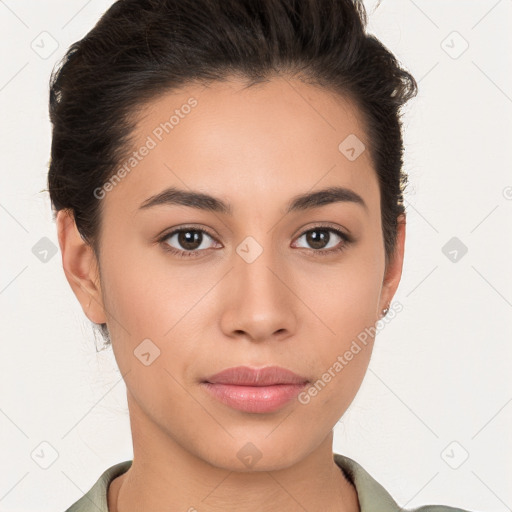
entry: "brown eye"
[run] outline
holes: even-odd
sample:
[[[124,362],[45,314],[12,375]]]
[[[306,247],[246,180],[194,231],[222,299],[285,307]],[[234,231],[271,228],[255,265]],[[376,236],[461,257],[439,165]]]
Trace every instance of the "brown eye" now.
[[[177,234],[177,238],[176,240],[180,246],[186,250],[194,250],[199,248],[201,244],[204,235],[200,232],[195,230],[191,231],[190,229],[185,231],[179,231]]]
[[[180,228],[182,229],[175,230],[167,234],[158,241],[164,244],[165,249],[179,256],[187,257],[191,256],[193,257],[199,255],[199,253],[210,248],[208,245],[208,240],[214,240],[212,236],[208,234],[205,230],[196,228]]]
[[[316,253],[320,255],[331,254],[343,250],[352,241],[350,237],[342,232],[336,229],[328,227],[318,226],[303,233],[298,239],[304,238],[307,245],[307,247],[302,246],[302,248],[307,248],[311,249]]]
[[[306,241],[312,248],[317,249],[324,249],[326,244],[330,241],[331,236],[328,229],[315,229],[305,233]]]

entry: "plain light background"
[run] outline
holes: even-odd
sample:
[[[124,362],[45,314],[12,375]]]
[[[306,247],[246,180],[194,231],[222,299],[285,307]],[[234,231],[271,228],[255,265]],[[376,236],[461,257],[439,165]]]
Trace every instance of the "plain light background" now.
[[[512,344],[512,153],[511,0],[383,0],[375,12],[376,1],[365,1],[370,17],[369,27],[419,81],[419,96],[408,105],[404,119],[405,167],[411,181],[407,191],[407,240],[403,277],[395,298],[404,309],[379,333],[368,373],[351,407],[336,426],[334,451],[353,457],[385,487],[402,507],[411,508],[426,504],[446,504],[471,510],[503,512],[512,510],[512,389],[511,382]],[[0,71],[1,144],[0,201],[1,252],[0,289],[2,356],[0,363],[0,512],[65,510],[94,484],[106,467],[133,457],[124,385],[110,349],[97,352],[101,345],[65,279],[49,199],[45,191],[51,136],[47,108],[49,75],[70,44],[84,36],[113,2],[105,0],[73,1],[0,0],[2,63]],[[42,261],[38,245],[45,236],[57,249]]]

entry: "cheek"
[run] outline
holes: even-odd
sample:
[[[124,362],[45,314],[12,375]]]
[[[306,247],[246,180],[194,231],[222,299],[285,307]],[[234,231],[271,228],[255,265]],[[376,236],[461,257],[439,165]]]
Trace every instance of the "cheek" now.
[[[368,307],[369,300],[373,300],[373,288],[369,287],[366,292],[351,296],[350,302],[343,302],[339,301],[337,310],[332,309],[332,303],[330,313],[330,325],[335,335],[317,337],[315,347],[307,356],[311,363],[317,371],[316,379],[303,393],[299,400],[309,411],[314,411],[311,416],[317,418],[322,418],[322,422],[333,426],[345,412],[355,397],[365,376],[373,349],[374,320],[371,313],[373,309]],[[361,302],[351,302],[357,299]],[[323,309],[324,315],[327,310]]]
[[[197,301],[198,285],[195,280],[184,281],[183,273],[171,267],[164,268],[144,259],[142,252],[133,248],[122,252],[112,250],[105,258],[102,283],[113,352],[120,371],[125,378],[127,388],[137,404],[156,418],[171,425],[173,418],[178,417],[186,424],[193,424],[194,415],[199,414],[181,384],[188,367],[193,364],[194,356],[192,342],[194,337],[190,335],[190,318],[187,313]],[[172,401],[174,413],[171,418],[168,414],[168,406]],[[202,295],[205,290],[201,288]]]
[[[316,403],[322,407],[321,414],[329,414],[336,421],[335,414],[344,412],[355,396],[361,384],[367,369],[372,351],[375,332],[375,313],[378,307],[382,283],[384,263],[384,254],[375,249],[375,245],[370,244],[362,248],[333,273],[331,268],[329,276],[323,275],[320,286],[313,287],[309,282],[307,297],[324,324],[321,328],[324,334],[315,336],[315,350],[311,358],[312,364],[317,368],[322,369],[317,381],[304,398],[305,402]]]
[[[169,373],[178,376],[187,374],[187,368],[192,367],[197,349],[194,345],[200,337],[200,322],[204,317],[201,300],[215,283],[215,276],[209,275],[199,279],[196,273],[168,260],[166,254],[155,249],[147,250],[129,242],[113,243],[105,248],[102,275],[103,296],[115,358],[122,373],[129,371],[133,383],[148,390],[169,388],[169,393],[175,393],[180,388],[171,378]]]
[[[104,295],[107,314],[113,317],[112,324],[121,324],[124,330],[118,325],[116,330],[124,331],[123,337],[128,332],[133,336],[162,339],[185,314],[205,291],[205,283],[195,278],[193,272],[185,271],[184,267],[170,261],[164,252],[157,247],[150,249],[129,241],[121,243],[112,243],[105,251],[103,267],[104,279]],[[121,252],[120,247],[125,248]]]
[[[338,265],[334,267],[321,268],[317,273],[310,273],[303,285],[303,289],[308,303],[312,304],[311,308],[326,323],[325,338],[330,339],[329,345],[333,347],[332,338],[339,340],[334,343],[339,350],[350,340],[354,338],[377,320],[375,316],[378,307],[382,285],[384,266],[384,254],[375,249],[375,244],[368,242],[347,254],[346,258]]]

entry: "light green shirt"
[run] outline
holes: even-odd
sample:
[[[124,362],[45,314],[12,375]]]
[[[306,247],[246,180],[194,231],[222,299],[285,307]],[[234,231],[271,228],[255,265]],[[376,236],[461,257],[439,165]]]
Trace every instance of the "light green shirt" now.
[[[340,454],[333,453],[335,463],[341,468],[347,478],[354,486],[357,492],[361,512],[468,512],[467,510],[441,505],[428,505],[413,509],[404,509],[399,506],[385,489],[361,466],[354,460]],[[107,501],[107,493],[110,482],[130,468],[133,461],[129,460],[117,464],[107,469],[100,477],[90,490],[69,508],[65,512],[108,512]]]

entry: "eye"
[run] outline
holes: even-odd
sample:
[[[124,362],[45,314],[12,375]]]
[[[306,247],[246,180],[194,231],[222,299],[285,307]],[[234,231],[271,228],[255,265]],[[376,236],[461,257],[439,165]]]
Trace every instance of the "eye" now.
[[[202,252],[212,247],[208,245],[208,239],[216,242],[216,239],[205,230],[193,227],[182,227],[182,228],[174,230],[164,235],[157,241],[162,244],[164,249],[180,258],[195,257],[200,256]],[[353,241],[352,237],[335,228],[326,226],[317,226],[306,231],[296,239],[304,238],[306,242],[315,255],[322,256],[340,252],[346,248]],[[299,248],[309,248],[299,246]]]
[[[301,234],[297,240],[304,238],[307,244],[309,244],[316,255],[323,256],[339,252],[343,250],[352,242],[352,238],[339,230],[328,226],[317,226]]]
[[[185,227],[168,233],[159,239],[158,241],[162,243],[165,250],[170,252],[180,257],[194,257],[199,256],[201,252],[208,249],[208,239],[215,240],[208,232],[203,229],[195,228],[187,228]],[[177,247],[170,244],[175,243]]]

